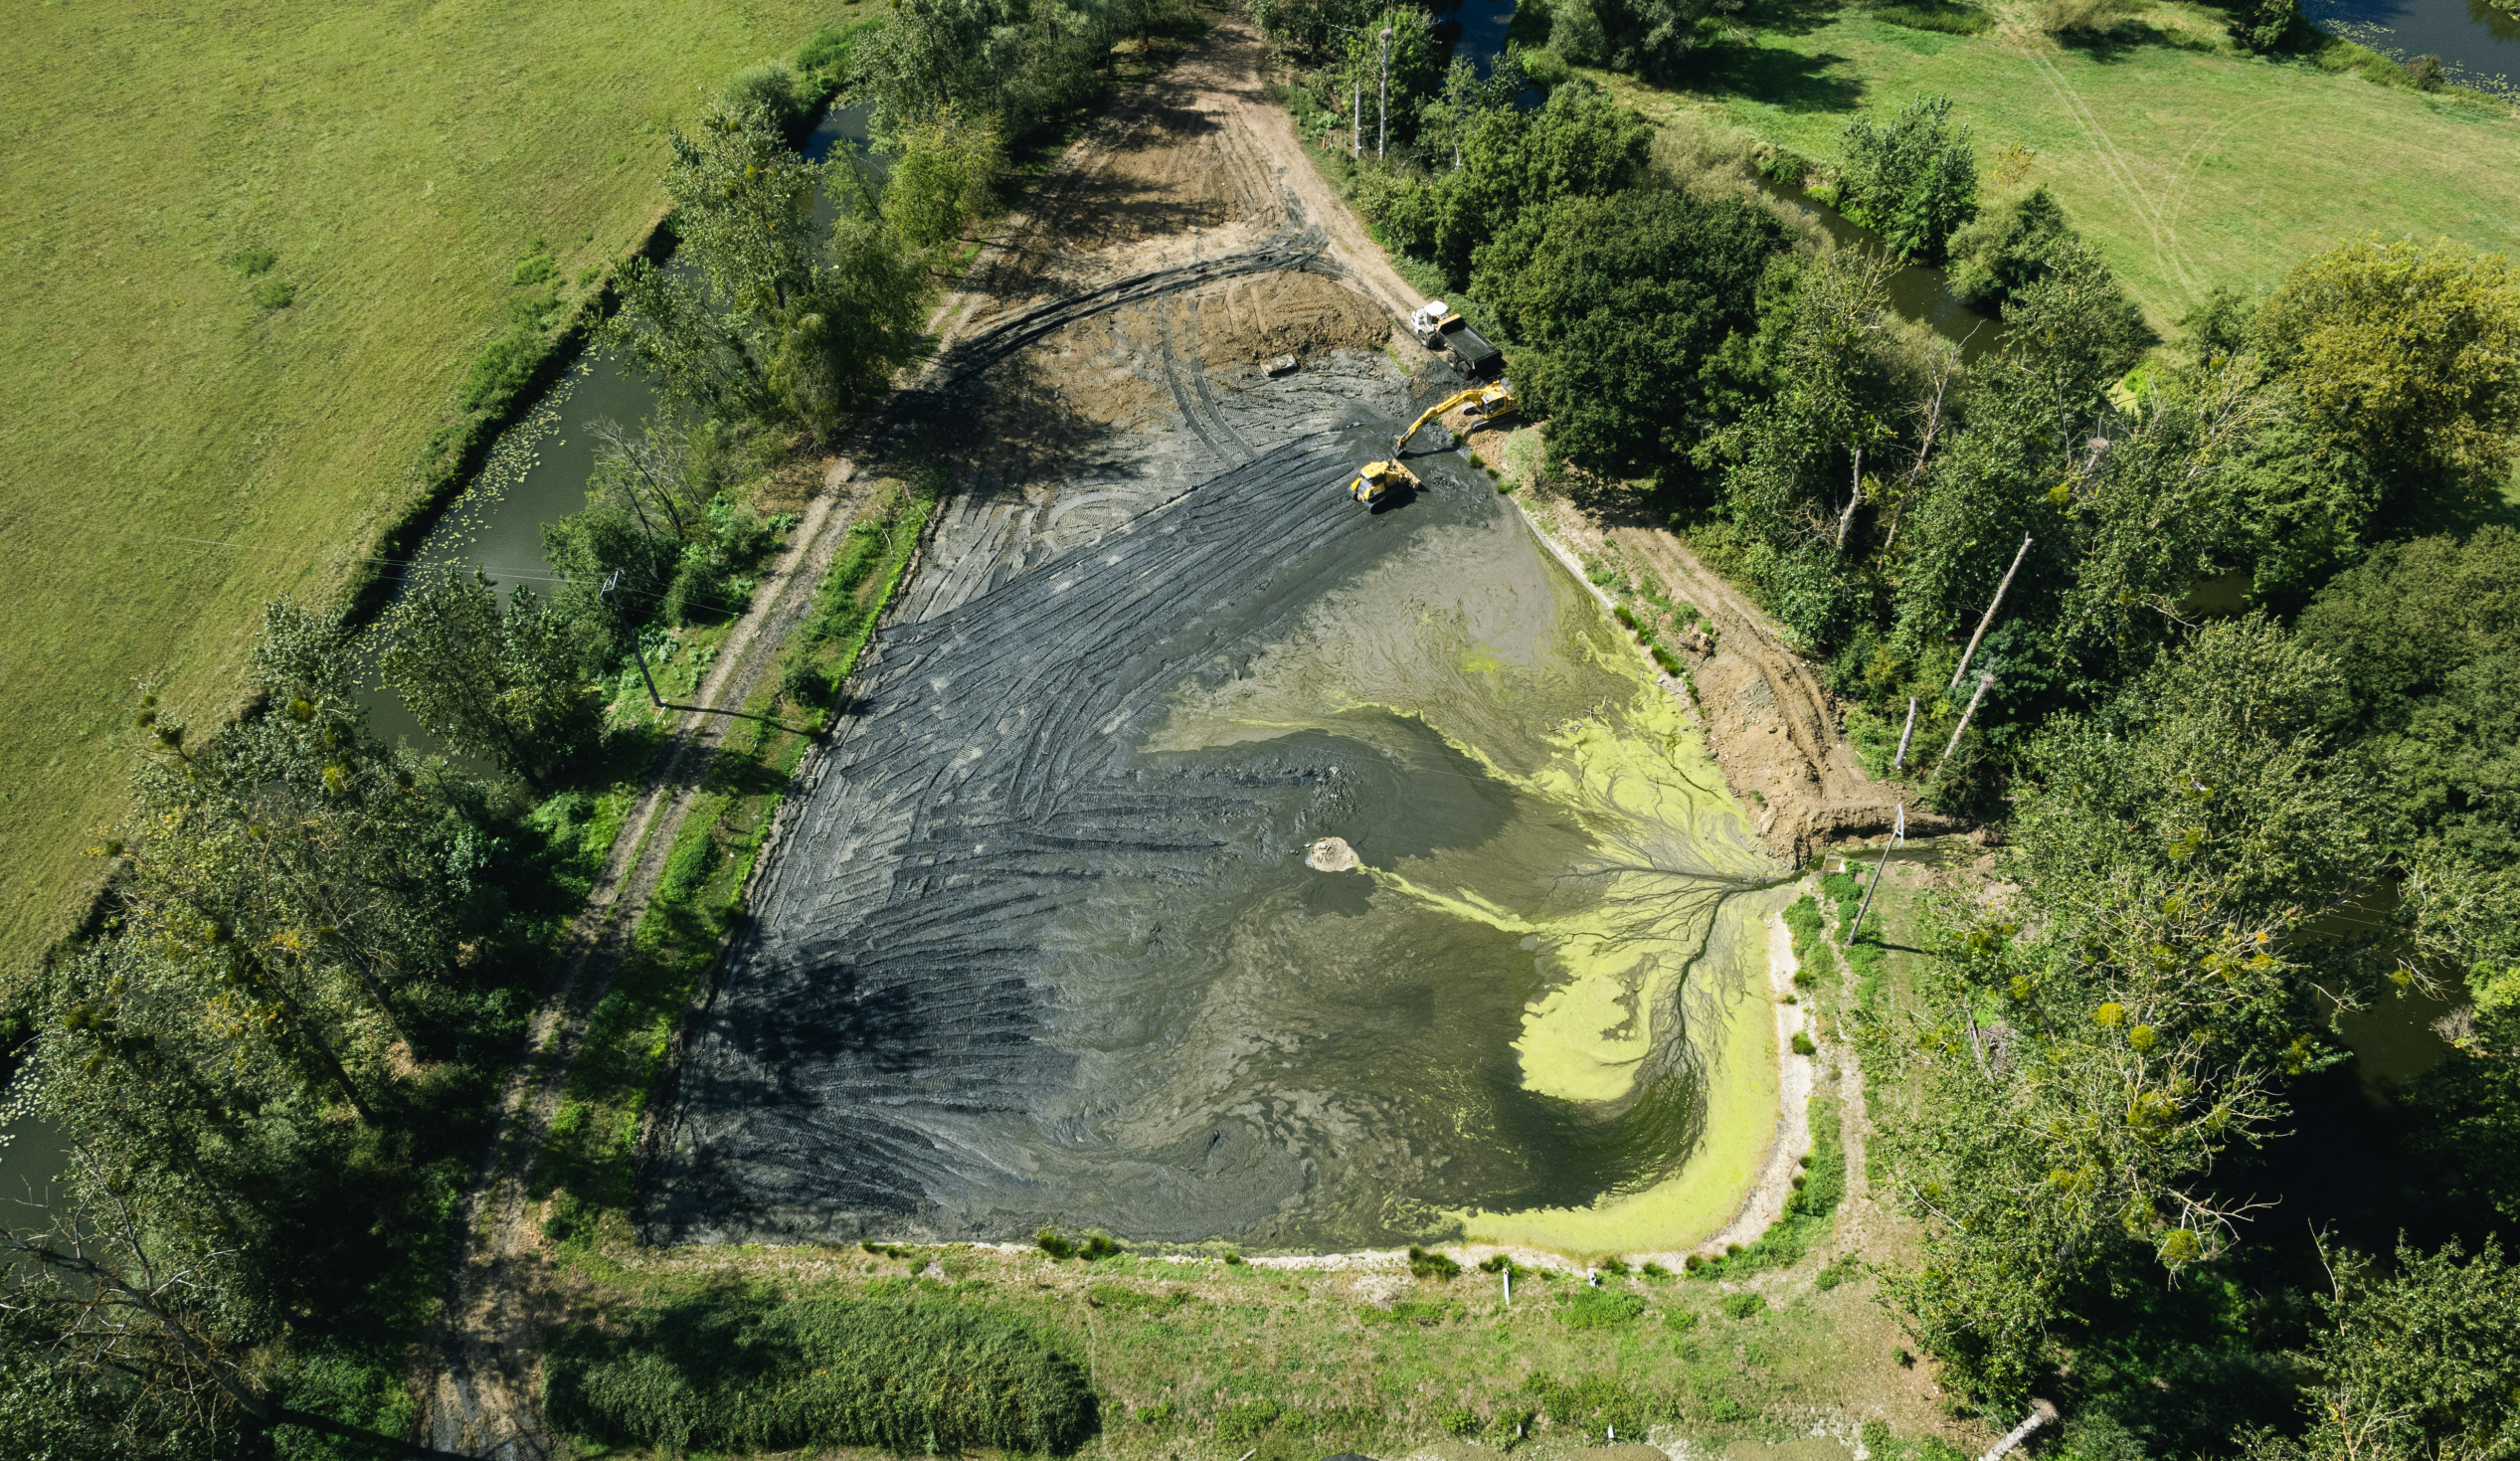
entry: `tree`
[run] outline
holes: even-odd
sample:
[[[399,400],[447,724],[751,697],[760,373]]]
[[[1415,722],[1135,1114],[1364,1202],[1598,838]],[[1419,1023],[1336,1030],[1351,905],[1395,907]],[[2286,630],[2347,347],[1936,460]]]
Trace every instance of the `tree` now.
[[[2511,1381],[2520,1365],[2520,1267],[2509,1262],[2490,1235],[2471,1258],[2455,1239],[2429,1255],[2400,1240],[2393,1272],[2348,1249],[2332,1259],[2332,1290],[2320,1300],[2331,1325],[2315,1335],[2303,1358],[2316,1377],[2302,1390],[2308,1429],[2298,1441],[2261,1435],[2250,1449],[2253,1461],[2505,1461],[2520,1454],[2520,1392]]]
[[[1392,180],[1360,199],[1368,211],[1401,245],[1430,253],[1455,287],[1470,283],[1477,251],[1493,239],[1504,240],[1527,213],[1537,215],[1562,196],[1606,196],[1627,187],[1645,163],[1653,128],[1640,116],[1587,86],[1567,85],[1553,89],[1545,105],[1530,113],[1502,108],[1476,113],[1462,137],[1462,169],[1438,173],[1432,180]]]
[[[891,372],[915,357],[920,345],[918,302],[926,284],[916,262],[875,219],[872,198],[851,156],[810,164],[791,150],[781,125],[765,106],[720,99],[705,107],[691,134],[676,131],[666,179],[682,259],[696,268],[699,279],[638,260],[622,275],[623,310],[606,326],[606,337],[658,385],[661,395],[694,414],[733,421],[789,419],[825,427],[886,388]],[[815,188],[837,192],[840,217],[827,225],[815,217]]]
[[[1951,959],[1932,971],[1890,1047],[1921,1089],[1914,1117],[1889,1140],[1899,1177],[1927,1230],[1924,1262],[1889,1285],[1893,1301],[1971,1395],[2010,1400],[2034,1376],[2070,1286],[2111,1250],[2137,1244],[2172,1274],[2224,1252],[2250,1206],[2219,1197],[2207,1180],[2223,1151],[2259,1140],[2282,1113],[2275,1082],[2335,1058],[2306,1031],[2365,993],[2314,927],[2365,886],[2375,857],[2362,810],[2374,797],[2372,781],[2328,739],[2344,690],[2335,666],[2261,620],[2209,625],[2176,656],[2129,684],[2104,711],[2048,729],[2016,797],[2010,874],[2019,891],[2002,905],[1949,905]]]
[[[467,576],[451,566],[410,590],[389,619],[380,670],[425,727],[455,753],[493,760],[538,790],[551,769],[590,743],[600,726],[600,692],[587,676],[588,644],[569,620],[548,611],[529,588],[516,589],[502,613],[491,580],[477,570]]]
[[[1840,140],[1847,158],[1840,181],[1841,207],[1852,220],[1878,231],[1896,254],[1915,263],[1939,264],[1950,235],[1976,216],[1976,169],[1966,126],[1951,122],[1949,98],[1918,95],[1886,125],[1860,116],[1849,123]]]
[[[450,1455],[284,1404],[254,1371],[253,1344],[270,1328],[270,1318],[236,1302],[236,1250],[203,1233],[176,1193],[155,1188],[131,1171],[115,1168],[90,1151],[73,1150],[66,1207],[51,1230],[0,1233],[0,1250],[15,1260],[0,1292],[0,1334],[17,1345],[40,1344],[61,1376],[87,1382],[69,1397],[90,1419],[105,1421],[144,1451],[179,1436],[214,1446],[241,1431],[295,1426],[404,1455],[454,1459]]]
[[[1562,198],[1541,215],[1525,214],[1512,237],[1483,252],[1473,290],[1491,301],[1508,329],[1539,353],[1522,368],[1521,387],[1549,419],[1549,449],[1584,469],[1619,479],[1654,474],[1686,461],[1701,439],[1722,426],[1709,368],[1729,340],[1755,327],[1759,286],[1769,261],[1787,245],[1783,226],[1763,210],[1735,199],[1702,199],[1685,193],[1640,190],[1606,198]]]
[[[2371,239],[2344,245],[2297,267],[2256,314],[2256,334],[2272,370],[2292,385],[2322,436],[2368,462],[2399,499],[2408,503],[2486,496],[2502,486],[2520,450],[2520,274],[2501,255],[2480,255],[2446,240],[2427,245]]]
[[[1571,63],[1628,73],[1656,83],[1670,83],[1682,75],[1686,58],[1714,37],[1713,12],[1738,9],[1738,4],[1718,5],[1712,0],[1563,0],[1553,8],[1548,46]]]
[[[989,206],[989,191],[1003,163],[1002,148],[993,122],[967,119],[958,108],[948,103],[898,133],[895,139],[897,159],[882,199],[882,215],[909,248],[926,254],[958,238],[966,220],[981,215]]]

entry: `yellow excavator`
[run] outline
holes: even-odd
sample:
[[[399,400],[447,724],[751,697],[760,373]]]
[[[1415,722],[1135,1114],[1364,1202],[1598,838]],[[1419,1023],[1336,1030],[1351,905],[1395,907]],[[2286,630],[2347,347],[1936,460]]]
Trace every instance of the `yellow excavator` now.
[[[1493,385],[1476,386],[1463,390],[1432,405],[1398,435],[1394,447],[1395,456],[1405,449],[1407,442],[1422,428],[1456,406],[1467,406],[1469,415],[1475,418],[1491,420],[1513,413],[1518,407],[1511,380],[1502,380]]]
[[[1492,385],[1467,388],[1431,406],[1395,438],[1392,459],[1367,462],[1350,484],[1350,495],[1369,506],[1378,504],[1393,487],[1403,483],[1413,488],[1419,484],[1417,476],[1397,458],[1409,440],[1425,425],[1457,406],[1468,406],[1471,416],[1491,420],[1514,412],[1518,405],[1509,379]]]

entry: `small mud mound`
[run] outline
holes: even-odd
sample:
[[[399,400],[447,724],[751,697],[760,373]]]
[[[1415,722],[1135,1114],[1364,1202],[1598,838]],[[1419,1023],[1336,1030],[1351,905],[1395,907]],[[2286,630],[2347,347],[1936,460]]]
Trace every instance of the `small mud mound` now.
[[[1305,359],[1340,348],[1379,350],[1391,337],[1394,323],[1367,299],[1336,280],[1316,274],[1288,272],[1236,280],[1221,288],[1194,296],[1190,304],[1198,316],[1196,357],[1210,371],[1257,364],[1286,353]]]

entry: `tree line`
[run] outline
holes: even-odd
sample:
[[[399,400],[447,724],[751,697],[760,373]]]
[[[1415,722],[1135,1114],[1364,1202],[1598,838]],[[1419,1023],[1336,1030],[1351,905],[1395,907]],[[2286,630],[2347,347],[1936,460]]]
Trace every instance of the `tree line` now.
[[[634,692],[633,646],[673,628],[740,614],[767,555],[793,522],[756,511],[753,489],[790,458],[818,450],[925,353],[924,312],[972,220],[992,210],[1007,137],[1042,119],[954,93],[883,95],[887,49],[932,16],[914,9],[892,24],[816,36],[800,61],[750,69],[670,134],[671,258],[632,264],[598,347],[617,351],[656,387],[657,410],[639,425],[603,424],[586,508],[544,528],[552,585],[503,587],[462,566],[419,575],[373,628],[285,598],[269,604],[247,659],[245,711],[206,733],[139,699],[130,815],[92,849],[113,867],[98,925],[52,960],[10,1018],[9,1062],[71,1154],[40,1223],[11,1220],[0,1284],[0,1399],[14,1455],[190,1457],[409,1452],[408,1344],[437,1301],[463,1191],[495,1118],[495,1095],[551,957],[609,845],[596,799],[653,738],[607,708]],[[836,90],[876,96],[890,182],[848,153],[810,163],[798,149],[813,109]],[[360,703],[368,664],[431,734],[438,755],[383,743]],[[791,693],[828,695],[808,675]]]
[[[2209,293],[2164,341],[2044,188],[1988,198],[1964,115],[1938,96],[1848,125],[1833,168],[1682,124],[1657,129],[1578,78],[1557,81],[1536,108],[1445,86],[1436,54],[1394,43],[1394,152],[1373,162],[1379,54],[1282,28],[1287,49],[1323,62],[1292,104],[1324,136],[1345,113],[1365,61],[1365,158],[1346,184],[1390,245],[1440,276],[1448,300],[1511,344],[1518,393],[1544,424],[1550,473],[1574,495],[1663,519],[1758,598],[1849,706],[1849,730],[1876,774],[1914,782],[1923,803],[2002,824],[2006,897],[1936,907],[1937,955],[1900,999],[1873,998],[1856,1021],[1871,1076],[1902,1101],[1884,1122],[1882,1179],[1923,1231],[1918,1261],[1885,1273],[1884,1293],[1966,1402],[2005,1411],[2036,1391],[2070,1398],[2068,1448],[2094,1459],[2247,1450],[2265,1456],[2513,1455],[2520,1285],[2504,1242],[2520,1210],[2520,953],[2513,945],[2520,731],[2505,684],[2520,646],[2520,541],[2505,505],[2520,453],[2520,270],[2448,242],[2352,240],[2300,264],[2271,291]],[[2306,1083],[2350,1058],[2337,1029],[2348,1011],[2427,995],[2447,1003],[2451,1056],[2400,1096],[2400,1143],[2429,1166],[2435,1203],[2425,1242],[2359,1231],[2364,1250],[2273,1234],[2250,1162],[2292,1120]],[[1996,316],[1994,346],[1971,360],[1890,310],[1888,276],[1902,261],[1944,268],[1954,292]],[[1753,185],[1799,181],[1880,235],[1881,250],[1830,249]]]

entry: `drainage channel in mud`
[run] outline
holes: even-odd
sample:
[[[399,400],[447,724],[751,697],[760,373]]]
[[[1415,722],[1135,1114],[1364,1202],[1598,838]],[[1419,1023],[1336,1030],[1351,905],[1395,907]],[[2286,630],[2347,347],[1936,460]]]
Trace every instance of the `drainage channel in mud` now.
[[[1021,1238],[1045,1223],[1101,1226],[1133,1238],[1319,1248],[1490,1234],[1573,1249],[1678,1247],[1714,1231],[1738,1203],[1775,1125],[1775,1053],[1765,1005],[1761,918],[1785,897],[1696,736],[1596,605],[1484,480],[1450,455],[1417,458],[1428,488],[1391,510],[1368,514],[1342,490],[1354,463],[1389,448],[1379,415],[1250,456],[1198,425],[1205,386],[1179,382],[1173,401],[1221,470],[1169,502],[972,593],[934,592],[925,618],[887,630],[837,742],[820,760],[755,895],[755,919],[693,1034],[641,1212],[650,1239]],[[1358,866],[1317,871],[1306,856],[1323,837],[1343,839]]]

